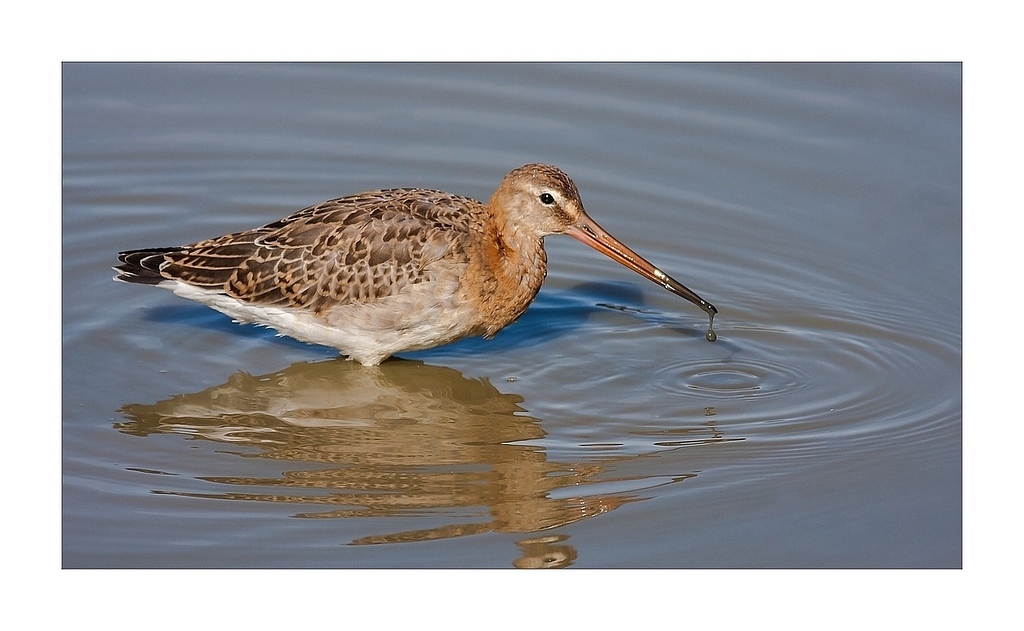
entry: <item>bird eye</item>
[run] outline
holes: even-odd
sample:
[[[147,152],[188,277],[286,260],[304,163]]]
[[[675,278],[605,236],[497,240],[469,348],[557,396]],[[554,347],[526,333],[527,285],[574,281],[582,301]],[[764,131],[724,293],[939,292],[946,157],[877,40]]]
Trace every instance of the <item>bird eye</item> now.
[[[554,197],[550,193],[544,192],[539,197],[540,201],[545,205],[550,205],[554,203]]]

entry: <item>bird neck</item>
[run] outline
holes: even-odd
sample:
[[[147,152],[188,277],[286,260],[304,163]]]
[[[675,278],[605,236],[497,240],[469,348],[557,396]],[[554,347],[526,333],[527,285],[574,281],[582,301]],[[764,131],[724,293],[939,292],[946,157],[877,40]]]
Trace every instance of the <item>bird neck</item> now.
[[[506,224],[496,224],[493,240],[493,253],[495,269],[500,277],[504,277],[512,284],[519,286],[527,285],[532,290],[531,297],[538,290],[546,272],[546,255],[543,245],[543,238],[535,233],[521,228],[514,224]]]
[[[521,231],[495,226],[495,231],[487,241],[489,246],[486,265],[491,271],[492,284],[486,289],[490,294],[484,297],[489,314],[486,335],[490,336],[519,317],[534,299],[546,275],[546,254],[544,250],[542,237],[525,234]]]

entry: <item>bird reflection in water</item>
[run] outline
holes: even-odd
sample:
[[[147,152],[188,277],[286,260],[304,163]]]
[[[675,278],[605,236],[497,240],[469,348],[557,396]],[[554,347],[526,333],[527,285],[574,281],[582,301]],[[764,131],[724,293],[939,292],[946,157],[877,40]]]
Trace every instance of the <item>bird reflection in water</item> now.
[[[610,455],[581,462],[556,462],[549,460],[543,447],[528,443],[546,437],[539,420],[524,414],[522,396],[501,393],[485,379],[469,379],[453,369],[397,359],[370,369],[339,359],[315,363],[298,363],[278,373],[262,376],[235,373],[226,383],[194,394],[179,395],[152,405],[130,404],[120,410],[126,420],[115,425],[121,432],[141,436],[170,433],[253,448],[261,458],[324,466],[298,468],[268,477],[201,476],[204,482],[240,488],[236,491],[200,492],[160,489],[156,493],[203,498],[276,502],[319,507],[296,514],[303,518],[373,518],[479,514],[482,506],[488,519],[443,525],[420,530],[366,536],[350,542],[357,545],[436,540],[486,532],[531,533],[553,529],[613,510],[639,498],[644,490],[692,477],[694,473],[653,478],[612,478],[603,472],[610,463],[634,456]],[[556,536],[520,540],[524,556],[515,564],[525,566],[571,564],[576,552]],[[723,440],[705,425],[694,428],[694,443]]]

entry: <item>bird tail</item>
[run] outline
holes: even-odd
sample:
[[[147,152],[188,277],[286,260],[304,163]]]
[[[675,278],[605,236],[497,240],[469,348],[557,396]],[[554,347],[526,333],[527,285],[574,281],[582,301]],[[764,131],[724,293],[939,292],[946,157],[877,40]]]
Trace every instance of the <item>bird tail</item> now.
[[[118,272],[114,280],[132,283],[155,285],[166,279],[160,272],[160,265],[166,261],[163,255],[181,250],[173,248],[151,248],[119,252],[118,257],[120,264],[111,268]]]

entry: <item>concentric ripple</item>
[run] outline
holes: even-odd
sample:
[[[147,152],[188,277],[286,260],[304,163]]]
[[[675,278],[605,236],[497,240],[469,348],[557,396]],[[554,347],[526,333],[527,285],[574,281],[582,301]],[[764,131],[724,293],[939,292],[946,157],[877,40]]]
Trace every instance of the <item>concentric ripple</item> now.
[[[786,319],[788,323],[799,322],[800,327],[780,328],[752,325],[723,327],[719,355],[681,358],[662,366],[651,375],[651,384],[664,393],[698,400],[716,416],[718,423],[747,438],[798,443],[805,447],[831,445],[849,449],[853,441],[920,440],[937,426],[951,432],[950,415],[959,415],[959,340],[939,337],[941,329],[918,315],[860,309],[817,311],[817,315]],[[937,405],[931,390],[913,386],[923,381],[949,390],[949,401]]]
[[[756,358],[744,358],[718,363],[708,363],[705,357],[681,361],[677,364],[664,366],[655,373],[658,385],[666,390],[677,392],[680,385],[702,397],[728,400],[747,397],[776,397],[786,389],[799,387],[806,382],[805,375],[801,374],[799,366],[773,362],[767,359],[760,361]]]

